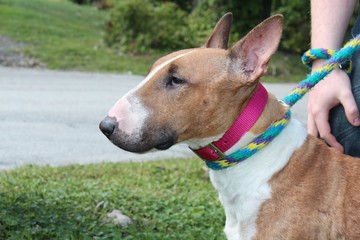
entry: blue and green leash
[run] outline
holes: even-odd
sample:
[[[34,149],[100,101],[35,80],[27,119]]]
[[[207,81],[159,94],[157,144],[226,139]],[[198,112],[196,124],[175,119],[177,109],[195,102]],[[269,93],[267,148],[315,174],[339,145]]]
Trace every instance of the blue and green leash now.
[[[297,87],[286,96],[281,101],[289,107],[289,109],[282,118],[270,125],[268,129],[257,137],[252,142],[235,152],[222,159],[214,161],[205,161],[208,167],[215,170],[219,170],[227,168],[237,164],[250,157],[270,143],[287,125],[290,119],[291,113],[290,108],[298,101],[318,83],[323,79],[333,70],[339,67],[348,73],[351,73],[351,62],[350,60],[355,51],[357,51],[360,47],[360,34],[347,42],[343,48],[338,51],[323,49],[311,49],[305,53],[302,59],[304,64],[310,66],[311,62],[316,59],[328,59],[322,67],[315,71],[305,79],[299,83]]]

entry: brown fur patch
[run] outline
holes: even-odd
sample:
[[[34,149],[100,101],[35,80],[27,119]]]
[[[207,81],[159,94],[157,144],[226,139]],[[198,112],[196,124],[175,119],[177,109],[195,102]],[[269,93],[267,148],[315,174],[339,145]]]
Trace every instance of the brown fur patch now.
[[[256,123],[251,129],[250,131],[255,134],[260,134],[264,132],[274,121],[280,119],[285,113],[288,109],[284,106],[280,104],[279,103],[279,102],[273,95],[269,93],[269,96],[268,101],[265,107],[263,112]]]
[[[342,154],[336,150],[328,147],[325,143],[311,136],[309,136],[305,143],[293,155],[287,166],[272,178],[270,182],[272,189],[272,198],[263,204],[257,219],[257,234],[254,239],[258,240],[263,239],[312,239],[316,240],[335,239],[360,239],[360,160]]]

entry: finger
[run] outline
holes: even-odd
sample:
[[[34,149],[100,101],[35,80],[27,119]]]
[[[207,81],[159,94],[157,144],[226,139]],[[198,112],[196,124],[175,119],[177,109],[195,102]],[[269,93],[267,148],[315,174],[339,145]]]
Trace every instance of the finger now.
[[[315,123],[314,119],[310,112],[308,113],[308,117],[307,126],[308,134],[312,135],[316,137],[318,137],[318,130]]]
[[[341,95],[339,99],[344,108],[346,116],[349,122],[354,126],[360,126],[360,122],[359,111],[353,95],[352,92],[349,91],[348,93]]]
[[[344,152],[344,148],[343,147],[336,139],[332,134],[328,134],[322,138],[326,143],[332,147],[333,147],[343,153]]]
[[[318,129],[320,136],[326,143],[333,147],[337,149],[341,152],[344,152],[343,146],[341,145],[331,133],[330,125],[328,121],[328,113],[327,111],[323,111],[316,116],[316,125]]]

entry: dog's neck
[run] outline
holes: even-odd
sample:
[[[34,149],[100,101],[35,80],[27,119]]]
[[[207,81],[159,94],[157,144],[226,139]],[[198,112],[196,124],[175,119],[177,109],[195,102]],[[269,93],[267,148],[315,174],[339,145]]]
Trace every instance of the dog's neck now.
[[[238,107],[241,109],[240,114],[232,126],[229,126],[229,130],[218,135],[202,139],[193,139],[186,142],[190,148],[204,160],[214,160],[223,153],[227,155],[231,154],[237,150],[250,142],[263,132],[276,120],[277,120],[283,116],[287,110],[273,95],[267,93],[260,84],[258,88],[255,92],[254,96],[250,99],[245,107]],[[222,140],[227,138],[238,138],[230,144],[232,145],[221,145]],[[213,150],[214,145],[217,153],[209,154],[210,150]],[[248,107],[253,108],[257,108],[257,110],[246,111]],[[234,129],[239,129],[240,132],[234,133]],[[235,136],[228,136],[232,134]],[[245,127],[241,125],[247,125]]]
[[[225,157],[225,152],[234,146],[255,124],[264,110],[266,104],[268,100],[268,93],[260,82],[256,87],[256,89],[250,98],[246,105],[242,110],[235,121],[230,127],[222,136],[219,140],[212,142],[204,147],[197,149],[192,149],[200,158],[206,161],[214,161]]]
[[[224,207],[227,218],[225,228],[225,232],[228,238],[236,236],[244,236],[240,239],[251,239],[256,233],[256,224],[257,216],[262,204],[267,200],[271,198],[271,186],[269,182],[275,174],[281,171],[288,163],[291,156],[305,141],[307,134],[302,124],[295,119],[291,119],[288,125],[270,144],[260,151],[246,160],[234,166],[221,170],[210,170],[210,178],[213,185],[218,192],[221,203]],[[287,110],[273,95],[269,94],[267,103],[260,117],[252,128],[231,148],[225,154],[231,154],[255,139],[258,135],[264,132],[273,122],[282,117]],[[196,144],[206,144],[219,138],[215,136],[211,139],[203,139]]]

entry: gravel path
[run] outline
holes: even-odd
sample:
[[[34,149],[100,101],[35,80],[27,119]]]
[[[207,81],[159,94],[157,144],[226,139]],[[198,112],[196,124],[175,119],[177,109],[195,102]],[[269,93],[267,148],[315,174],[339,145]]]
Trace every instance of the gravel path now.
[[[25,44],[19,43],[14,41],[7,37],[3,36],[0,35],[0,65],[4,66],[17,67],[44,68],[45,64],[36,59],[25,56],[26,55],[22,52],[25,46]]]

